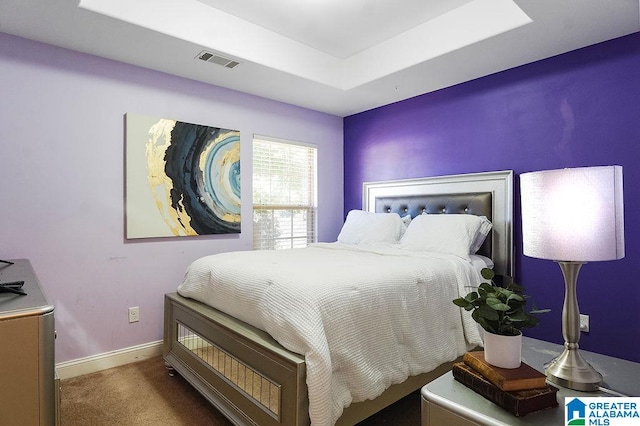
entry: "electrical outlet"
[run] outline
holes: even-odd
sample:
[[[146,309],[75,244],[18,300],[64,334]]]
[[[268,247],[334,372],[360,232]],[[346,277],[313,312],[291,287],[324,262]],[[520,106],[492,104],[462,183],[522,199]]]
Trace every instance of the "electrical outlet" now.
[[[580,314],[580,331],[588,333],[589,331],[589,315],[584,314]]]
[[[139,307],[135,306],[137,307],[132,307],[128,308],[128,311],[129,323],[138,322],[139,320]]]

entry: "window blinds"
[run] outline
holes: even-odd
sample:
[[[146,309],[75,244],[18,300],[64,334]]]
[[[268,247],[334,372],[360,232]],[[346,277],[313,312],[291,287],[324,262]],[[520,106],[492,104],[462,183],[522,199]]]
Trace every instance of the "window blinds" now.
[[[316,240],[316,161],[317,149],[312,146],[291,143],[255,136],[253,142],[253,249],[279,249],[305,247]]]

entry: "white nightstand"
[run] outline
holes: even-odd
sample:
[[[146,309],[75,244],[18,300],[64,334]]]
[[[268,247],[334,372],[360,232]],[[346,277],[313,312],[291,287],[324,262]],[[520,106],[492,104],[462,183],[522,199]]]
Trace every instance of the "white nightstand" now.
[[[591,397],[596,396],[612,396],[601,392],[591,393],[580,392],[562,388],[558,392],[559,407],[544,410],[521,417],[516,417],[455,380],[450,372],[422,387],[422,426],[467,426],[476,425],[509,426],[532,425],[564,425],[564,398],[571,396]],[[581,350],[585,358],[604,376],[604,387],[629,396],[640,396],[640,363],[632,362]],[[544,365],[562,352],[563,346],[525,337],[523,341],[522,356],[523,361],[540,371],[544,371]]]

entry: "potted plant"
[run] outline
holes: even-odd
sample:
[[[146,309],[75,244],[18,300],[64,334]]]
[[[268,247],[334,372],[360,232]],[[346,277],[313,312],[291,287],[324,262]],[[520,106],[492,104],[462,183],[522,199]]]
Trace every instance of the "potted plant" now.
[[[482,277],[488,281],[480,284],[476,291],[472,291],[465,296],[453,300],[454,304],[472,312],[472,318],[485,330],[484,339],[485,360],[493,365],[504,368],[517,368],[521,362],[521,349],[522,329],[536,326],[540,319],[534,315],[550,311],[547,309],[536,309],[534,305],[530,311],[526,310],[528,296],[524,294],[524,288],[516,283],[511,282],[503,286],[496,285],[493,281],[495,274],[493,270],[484,267],[481,271]]]

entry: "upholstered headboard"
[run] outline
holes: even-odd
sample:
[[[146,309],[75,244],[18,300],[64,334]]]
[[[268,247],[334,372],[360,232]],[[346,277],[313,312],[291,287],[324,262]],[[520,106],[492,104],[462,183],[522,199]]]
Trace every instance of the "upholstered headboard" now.
[[[508,171],[491,172],[380,182],[367,182],[363,184],[363,210],[375,212],[395,212],[402,216],[409,214],[414,217],[425,212],[429,214],[473,214],[487,217],[493,224],[491,235],[485,242],[478,253],[493,258],[496,274],[513,276],[513,245],[512,241],[513,203],[513,171]]]
[[[379,197],[375,199],[375,212],[393,212],[397,213],[402,217],[409,214],[412,218],[424,213],[429,214],[470,214],[480,216],[485,216],[492,221],[492,192],[484,192],[482,193],[446,194],[435,194],[392,197]],[[492,258],[492,238],[487,238],[484,243],[478,251],[479,254]]]

